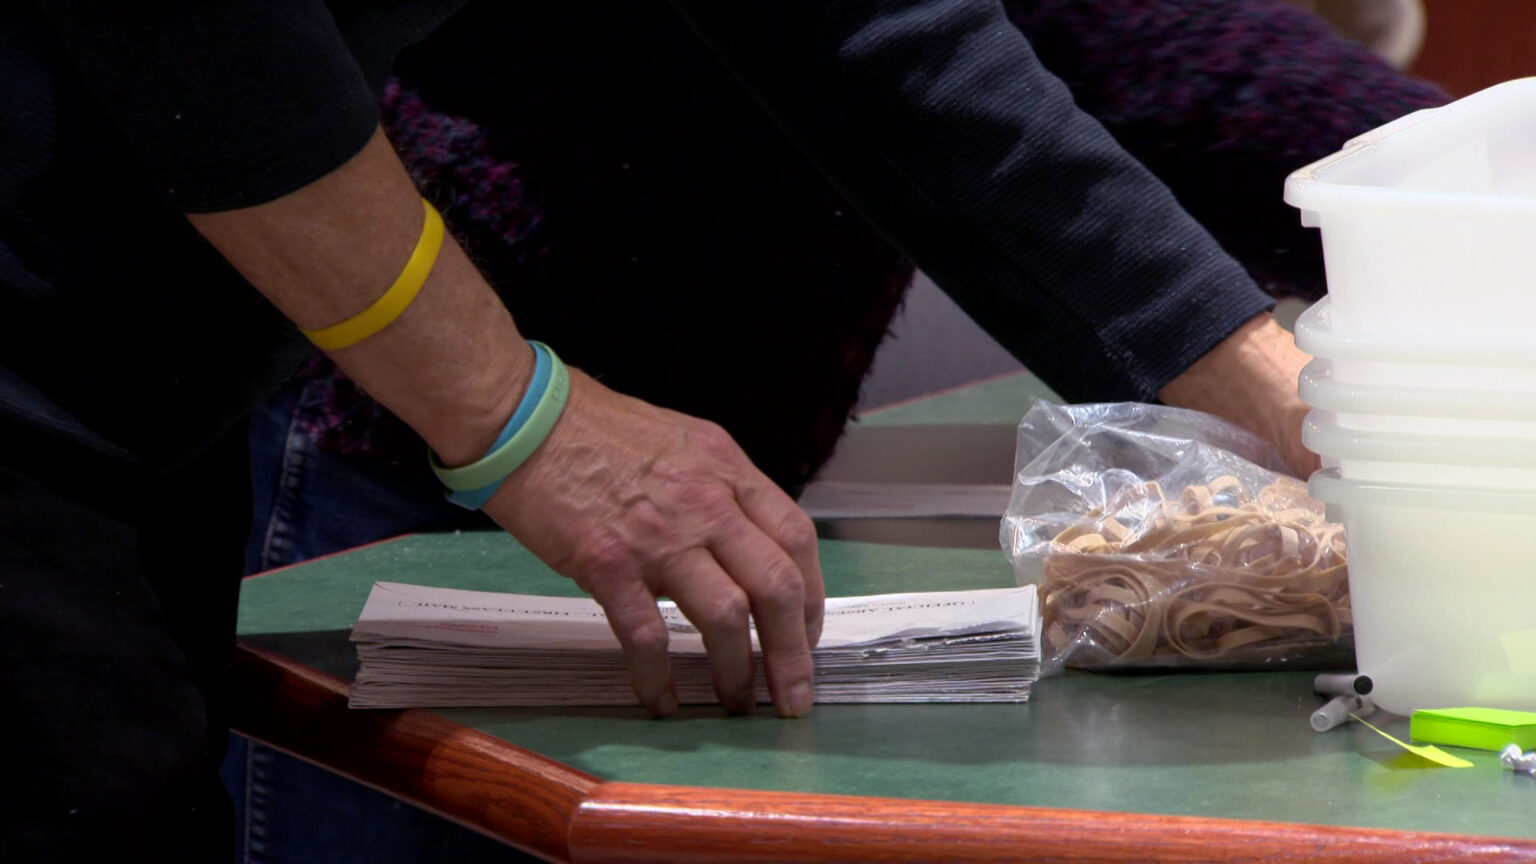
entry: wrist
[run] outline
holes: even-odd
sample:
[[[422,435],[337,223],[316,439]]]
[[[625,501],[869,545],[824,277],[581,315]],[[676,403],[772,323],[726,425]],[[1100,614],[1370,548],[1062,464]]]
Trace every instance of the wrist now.
[[[517,329],[509,311],[457,244],[446,244],[417,301],[390,326],[367,341],[330,354],[347,372],[412,428],[451,465],[475,460],[487,450],[512,414],[533,373],[533,350]]]
[[[570,377],[563,363],[548,346],[536,342],[532,344],[535,358],[532,380],[509,421],[484,455],[472,462],[461,465],[445,465],[437,454],[429,450],[429,462],[440,480],[450,490],[448,498],[451,502],[468,509],[479,509],[494,495],[508,476],[514,472],[540,448],[563,413],[570,391]]]
[[[1266,312],[1246,322],[1162,389],[1158,395],[1165,403],[1210,413],[1233,422],[1272,441],[1284,441],[1299,416],[1307,410],[1296,392],[1299,374],[1310,358],[1295,347],[1293,337]]]
[[[536,356],[532,346],[519,336],[510,344],[503,346],[475,368],[464,370],[465,375],[452,392],[444,393],[444,403],[429,411],[416,429],[445,465],[454,466],[474,462],[490,449],[516,410],[533,377]]]

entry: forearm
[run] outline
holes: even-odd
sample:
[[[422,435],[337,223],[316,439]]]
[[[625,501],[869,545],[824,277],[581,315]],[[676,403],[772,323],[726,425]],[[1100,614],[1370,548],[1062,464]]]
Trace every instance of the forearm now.
[[[422,230],[422,210],[418,194],[382,133],[376,133],[361,153],[317,181],[264,205],[216,213],[192,215],[188,218],[251,283],[302,329],[317,329],[344,321],[376,301],[400,272]],[[337,364],[369,393],[422,435],[448,465],[470,461],[485,453],[520,398],[531,364],[531,353],[502,304],[451,236],[446,236],[437,261],[416,299],[396,320],[365,341],[330,353]]]
[[[830,5],[793,2],[732,4],[671,0],[862,211],[1001,343],[1065,395],[1074,399],[1153,399],[1157,390],[1270,302],[1156,179],[1075,105],[1067,89],[1043,68],[999,4],[985,0],[858,0]]]

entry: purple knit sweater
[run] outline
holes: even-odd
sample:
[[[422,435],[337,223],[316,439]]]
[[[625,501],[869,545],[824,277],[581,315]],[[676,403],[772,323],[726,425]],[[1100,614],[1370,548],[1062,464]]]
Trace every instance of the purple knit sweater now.
[[[1068,84],[1079,107],[1098,119],[1124,147],[1168,184],[1181,202],[1270,293],[1315,298],[1325,292],[1318,232],[1300,227],[1298,213],[1281,200],[1283,181],[1290,172],[1338,149],[1346,140],[1420,108],[1442,105],[1448,98],[1437,88],[1397,72],[1364,47],[1337,37],[1323,20],[1280,0],[1008,0],[1009,18],[1023,31],[1048,69]]]

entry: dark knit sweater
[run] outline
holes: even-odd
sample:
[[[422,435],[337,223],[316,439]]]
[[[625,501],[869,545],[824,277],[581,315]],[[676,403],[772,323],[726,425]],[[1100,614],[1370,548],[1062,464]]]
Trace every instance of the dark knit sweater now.
[[[801,482],[830,449],[894,303],[905,268],[740,98],[715,66],[659,8],[626,2],[565,12],[480,3],[404,66],[405,79],[439,105],[480,122],[500,180],[467,189],[439,171],[438,198],[528,330],[622,390],[723,421],[786,486]],[[393,4],[388,15],[361,1],[329,4],[220,4],[223,17],[239,16],[241,40],[169,26],[182,3],[134,4],[105,16],[94,4],[50,2],[51,26],[24,5],[0,16],[6,90],[26,88],[0,130],[0,296],[8,339],[0,354],[0,424],[121,454],[175,461],[229,423],[294,362],[292,331],[157,199],[184,209],[214,209],[266,200],[327,171],[358,146],[373,120],[370,94],[396,48],[422,35],[444,4]],[[1072,95],[1043,69],[998,6],[968,0],[939,3],[684,4],[698,29],[855,202],[1013,351],[1071,398],[1145,398],[1268,301],[1156,180],[1072,103]],[[1351,58],[1380,82],[1402,84],[1293,15],[1281,48]],[[1012,8],[1021,24],[1092,20],[1087,4],[1035,3]],[[226,85],[238,98],[186,100],[188,76]],[[772,280],[715,263],[775,259]],[[1389,118],[1353,105],[1340,126],[1367,128]],[[71,320],[82,338],[63,353],[49,336]],[[714,103],[673,90],[704,75]],[[666,260],[698,259],[681,290]],[[1135,93],[1130,62],[1106,91]],[[517,170],[522,198],[499,194]],[[1242,80],[1248,72],[1224,68],[1210,80]],[[1309,141],[1321,154],[1339,142]]]
[[[402,66],[409,89],[391,89],[385,99],[385,126],[424,187],[451,205],[449,216],[526,326],[561,328],[560,296],[610,308],[643,331],[666,324],[646,298],[659,285],[730,328],[695,333],[694,342],[722,361],[714,375],[683,356],[625,361],[633,343],[583,339],[582,322],[568,322],[556,336],[617,386],[714,418],[732,430],[770,474],[793,486],[830,451],[857,396],[856,386],[893,310],[891,283],[905,272],[862,221],[824,218],[843,206],[802,155],[788,147],[673,18],[652,5],[612,2],[579,19],[556,8],[510,14],[474,7],[405,56]],[[1011,0],[1005,7],[1078,102],[1145,163],[1271,293],[1315,296],[1323,290],[1320,243],[1277,194],[1286,174],[1353,135],[1445,98],[1281,3],[1217,0]],[[419,442],[323,361],[306,370],[296,421],[329,450],[374,454],[419,472]],[[760,302],[733,320],[712,300],[722,283]],[[473,70],[491,45],[518,58],[501,72]],[[777,333],[796,332],[795,366],[782,362]],[[753,399],[718,399],[733,380]],[[477,119],[446,115],[432,105],[452,107]],[[698,238],[681,251],[668,237]],[[844,305],[818,305],[827,296],[849,299]]]
[[[375,4],[364,2],[195,3],[185,0],[115,3],[81,0],[0,3],[0,145],[0,435],[6,464],[115,512],[132,513],[143,476],[185,463],[238,423],[292,373],[310,352],[294,328],[199,237],[178,209],[210,210],[256,203],[286,193],[333,169],[360,147],[377,124],[376,92],[399,50],[455,9],[457,2]]]

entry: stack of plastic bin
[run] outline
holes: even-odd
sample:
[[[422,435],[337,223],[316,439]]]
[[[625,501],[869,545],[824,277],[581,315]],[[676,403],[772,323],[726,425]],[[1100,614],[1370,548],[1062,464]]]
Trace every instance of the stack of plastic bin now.
[[[1286,200],[1303,211],[1303,223],[1321,229],[1330,294],[1298,321],[1297,344],[1317,358],[1301,376],[1301,396],[1313,407],[1304,436],[1326,467],[1311,479],[1312,491],[1347,528],[1357,664],[1374,679],[1377,704],[1398,714],[1433,707],[1478,706],[1536,710],[1536,79],[1521,79],[1492,88],[1441,108],[1417,112],[1347,143],[1342,151],[1297,172],[1286,181]]]

